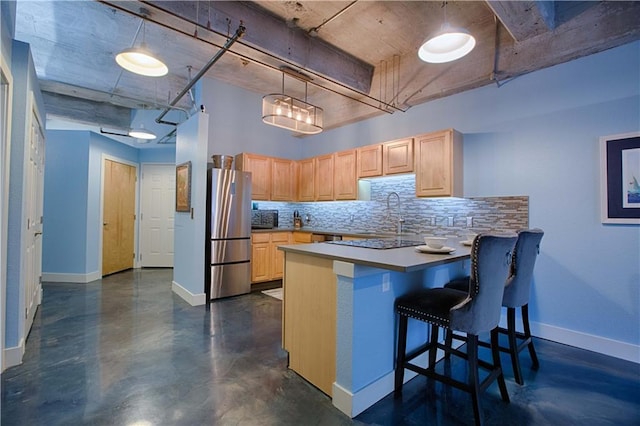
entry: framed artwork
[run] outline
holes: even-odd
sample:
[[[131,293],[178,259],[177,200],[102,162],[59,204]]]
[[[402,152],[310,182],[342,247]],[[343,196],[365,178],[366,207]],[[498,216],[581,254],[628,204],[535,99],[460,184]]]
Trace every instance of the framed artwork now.
[[[175,193],[176,201],[176,212],[190,212],[191,206],[191,161],[176,166],[176,189]]]
[[[601,215],[602,223],[613,224],[640,224],[640,132],[600,137],[601,188]]]

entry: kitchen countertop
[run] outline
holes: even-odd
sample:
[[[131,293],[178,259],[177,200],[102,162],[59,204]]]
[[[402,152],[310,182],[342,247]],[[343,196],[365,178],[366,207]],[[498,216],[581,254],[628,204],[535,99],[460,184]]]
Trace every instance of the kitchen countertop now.
[[[415,247],[409,247],[389,249],[372,249],[326,243],[287,245],[279,246],[278,249],[287,252],[303,254],[385,269],[401,272],[410,272],[443,264],[455,262],[469,258],[471,247],[462,245],[457,241],[451,241],[447,244],[456,250],[450,254],[431,254],[418,252]],[[413,240],[420,241],[420,237],[416,235]],[[403,239],[412,239],[408,236],[403,236]]]

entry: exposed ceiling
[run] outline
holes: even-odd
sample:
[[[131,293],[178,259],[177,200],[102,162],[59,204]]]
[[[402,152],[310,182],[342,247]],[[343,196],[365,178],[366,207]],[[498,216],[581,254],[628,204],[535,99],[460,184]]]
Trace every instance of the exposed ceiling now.
[[[204,75],[261,94],[281,91],[284,65],[309,75],[308,101],[325,109],[325,130],[383,114],[400,114],[413,106],[448,95],[489,84],[501,84],[514,77],[640,39],[640,1],[461,1],[444,3],[440,1],[270,1],[241,2],[199,1],[17,1],[16,38],[30,44],[49,118],[58,118],[115,129],[126,129],[130,124],[130,109],[163,109],[174,103],[177,108],[191,109],[190,97],[175,98],[204,67],[243,23],[247,31]],[[448,24],[467,28],[477,39],[476,48],[465,58],[446,64],[425,64],[415,54],[423,41],[442,26],[446,16]],[[149,49],[157,53],[170,68],[167,77],[144,77],[122,70],[113,59],[119,51],[140,43],[144,37]],[[305,84],[287,75],[284,91],[304,100]]]

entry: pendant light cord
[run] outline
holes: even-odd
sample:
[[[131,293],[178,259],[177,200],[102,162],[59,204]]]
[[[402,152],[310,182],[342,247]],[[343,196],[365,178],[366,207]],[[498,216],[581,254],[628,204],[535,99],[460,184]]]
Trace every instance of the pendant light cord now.
[[[130,49],[134,47],[138,36],[140,31],[144,24],[145,20],[143,17],[136,31],[130,47]],[[113,96],[121,78],[124,70],[120,67],[120,71],[112,89],[110,92],[111,97]],[[144,32],[143,33],[143,44],[144,42],[144,37],[145,39]]]

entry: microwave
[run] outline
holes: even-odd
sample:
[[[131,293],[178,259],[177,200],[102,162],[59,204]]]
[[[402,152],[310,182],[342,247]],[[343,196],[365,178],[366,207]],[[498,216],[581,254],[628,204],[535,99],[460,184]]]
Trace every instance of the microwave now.
[[[251,229],[270,229],[278,227],[278,210],[251,210]]]

